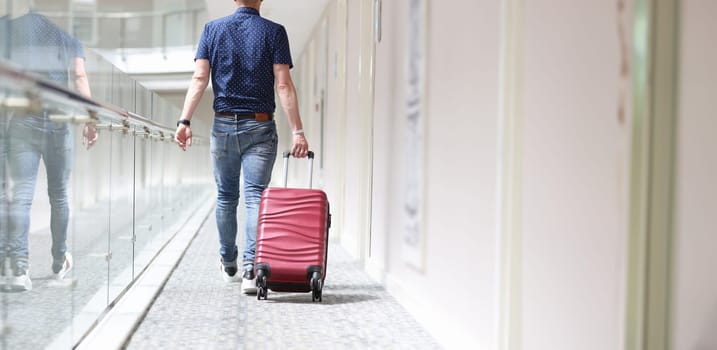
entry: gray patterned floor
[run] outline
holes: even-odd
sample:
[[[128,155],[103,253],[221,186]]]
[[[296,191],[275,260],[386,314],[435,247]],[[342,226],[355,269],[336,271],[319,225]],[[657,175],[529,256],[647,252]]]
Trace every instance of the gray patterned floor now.
[[[336,243],[330,246],[327,278],[322,303],[312,303],[310,293],[283,293],[269,292],[269,299],[260,301],[254,296],[240,295],[239,284],[227,284],[222,281],[218,265],[218,245],[214,219],[212,214],[189,248],[168,282],[127,345],[128,349],[362,349],[440,349],[439,345],[383,288],[362,271],[360,264],[354,261]]]

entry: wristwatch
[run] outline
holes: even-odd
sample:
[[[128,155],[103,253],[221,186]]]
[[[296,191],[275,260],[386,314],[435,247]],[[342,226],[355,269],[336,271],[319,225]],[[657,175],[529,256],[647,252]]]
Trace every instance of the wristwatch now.
[[[190,126],[190,120],[186,119],[181,119],[177,121],[177,126],[180,126],[178,125],[183,124],[187,126]]]

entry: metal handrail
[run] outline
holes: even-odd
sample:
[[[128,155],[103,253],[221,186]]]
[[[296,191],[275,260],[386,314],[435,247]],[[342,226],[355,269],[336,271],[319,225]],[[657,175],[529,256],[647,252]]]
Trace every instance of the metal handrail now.
[[[31,73],[14,67],[0,60],[0,86],[4,86],[21,92],[20,96],[7,97],[3,99],[0,106],[18,109],[24,109],[37,112],[43,110],[43,102],[49,102],[82,111],[86,111],[87,115],[74,113],[69,115],[59,113],[51,114],[50,118],[56,121],[78,123],[90,123],[96,125],[100,129],[119,130],[129,133],[163,141],[174,142],[173,136],[175,129],[155,122],[145,117],[108,103],[103,102],[85,96],[54,83],[35,76]],[[205,142],[205,137],[193,136],[193,144],[201,144]],[[103,119],[100,124],[100,115]]]

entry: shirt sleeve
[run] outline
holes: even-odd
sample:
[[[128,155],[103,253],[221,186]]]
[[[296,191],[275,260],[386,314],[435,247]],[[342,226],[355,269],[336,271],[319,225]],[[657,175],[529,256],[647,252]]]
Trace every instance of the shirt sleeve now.
[[[288,64],[290,68],[293,68],[293,64],[291,56],[290,47],[287,34],[285,28],[282,26],[280,26],[275,35],[274,43],[275,47],[274,56],[274,64]]]
[[[81,42],[78,40],[72,37],[71,46],[73,50],[74,57],[79,58],[85,59],[86,58],[84,52],[83,46]]]
[[[210,42],[209,35],[209,29],[208,24],[205,26],[201,36],[201,38],[198,44],[197,51],[195,56],[195,60],[198,59],[209,59],[210,53],[209,47]]]

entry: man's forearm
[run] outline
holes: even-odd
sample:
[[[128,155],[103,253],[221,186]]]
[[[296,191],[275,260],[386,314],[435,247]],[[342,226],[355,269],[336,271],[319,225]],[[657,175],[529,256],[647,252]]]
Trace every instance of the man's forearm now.
[[[288,83],[277,86],[277,88],[280,101],[283,109],[288,118],[288,121],[292,130],[299,130],[303,128],[298,108],[298,100],[297,96],[296,91],[292,83]]]
[[[77,77],[75,81],[75,86],[77,91],[82,95],[87,97],[91,97],[91,93],[88,80],[86,76],[82,77]]]
[[[192,116],[197,107],[208,84],[208,80],[201,78],[194,77],[186,95],[182,112],[180,118],[189,120]]]
[[[91,93],[88,78],[86,71],[84,67],[84,58],[79,58],[75,58],[75,64],[74,75],[75,89],[82,95],[87,97],[91,97]]]

